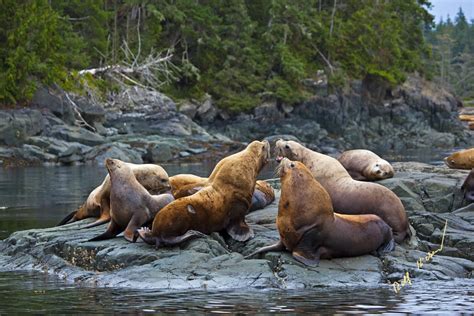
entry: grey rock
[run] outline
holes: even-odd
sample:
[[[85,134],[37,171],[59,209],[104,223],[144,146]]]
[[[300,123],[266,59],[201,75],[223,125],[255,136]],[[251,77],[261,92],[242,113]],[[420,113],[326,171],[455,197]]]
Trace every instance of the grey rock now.
[[[52,127],[47,136],[61,139],[68,142],[76,142],[87,145],[92,146],[101,144],[105,142],[104,137],[83,128],[77,127],[56,125]]]
[[[218,111],[216,107],[212,104],[212,100],[209,96],[198,108],[196,114],[196,118],[200,121],[204,123],[208,123],[213,121],[216,117],[218,113]]]
[[[21,110],[8,110],[0,111],[0,144],[11,146],[17,146],[23,144],[28,137],[40,134],[45,127],[45,122],[39,110],[23,109]]]
[[[117,142],[105,144],[92,148],[84,157],[87,162],[91,160],[100,165],[104,164],[106,158],[110,158],[119,159],[123,161],[140,164],[143,163],[142,156],[141,152],[131,147],[130,145]]]
[[[205,148],[188,148],[188,150],[187,151],[193,154],[200,154],[205,152],[208,150]]]
[[[63,90],[58,87],[40,87],[35,93],[31,102],[33,106],[37,107],[41,109],[47,109],[63,121],[70,125],[74,124],[75,120],[74,111],[71,103],[67,99]]]
[[[179,107],[179,112],[184,114],[190,118],[193,119],[196,115],[198,107],[198,105],[192,102],[183,102]]]
[[[173,157],[173,155],[171,147],[169,144],[163,142],[161,143],[152,143],[148,146],[147,151],[145,157],[146,161],[155,163],[158,162],[165,162],[170,161]]]
[[[187,151],[181,151],[180,153],[179,151],[179,156],[182,157],[188,157],[192,155]]]
[[[56,156],[45,152],[39,147],[34,145],[24,144],[23,146],[14,150],[14,156],[28,161],[41,162],[55,162],[57,158]]]

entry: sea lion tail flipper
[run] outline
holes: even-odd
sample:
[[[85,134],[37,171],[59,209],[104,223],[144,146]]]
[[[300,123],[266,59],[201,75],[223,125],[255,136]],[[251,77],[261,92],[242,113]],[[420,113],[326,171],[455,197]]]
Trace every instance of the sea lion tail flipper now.
[[[193,230],[189,230],[184,234],[180,236],[174,237],[162,238],[161,240],[165,245],[170,246],[176,245],[193,238],[203,238],[207,237],[207,235],[201,232]]]
[[[305,249],[295,249],[292,253],[293,258],[298,261],[308,266],[319,266],[320,259],[320,255],[319,248],[317,251],[313,251]]]
[[[239,241],[244,242],[254,237],[254,233],[252,228],[248,226],[248,224],[242,218],[242,220],[235,222],[235,221],[230,223],[226,228],[227,233],[235,240]]]
[[[152,235],[152,234],[151,230],[147,227],[143,227],[137,230],[137,232],[139,237],[146,243],[152,245],[156,245],[154,246],[158,249],[160,245],[160,242],[158,237]]]
[[[57,225],[57,226],[61,226],[66,224],[72,219],[73,219],[77,212],[77,210],[74,211],[70,213],[60,221]],[[76,220],[71,221],[73,222]]]
[[[97,236],[93,238],[88,240],[87,242],[98,241],[109,239],[113,238],[123,231],[123,229],[118,226],[114,221],[111,221],[107,229],[104,233]]]
[[[396,245],[395,242],[395,241],[392,237],[388,242],[379,247],[376,252],[377,252],[377,255],[380,256],[384,255],[394,250]]]
[[[280,239],[278,242],[272,245],[266,246],[258,249],[252,253],[244,257],[245,259],[249,259],[254,256],[258,254],[264,253],[272,251],[283,251],[285,248],[283,243]]]

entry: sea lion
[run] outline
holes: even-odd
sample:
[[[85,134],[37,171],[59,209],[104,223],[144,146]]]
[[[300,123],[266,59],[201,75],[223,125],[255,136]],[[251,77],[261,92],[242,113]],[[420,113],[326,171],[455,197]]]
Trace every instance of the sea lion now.
[[[379,217],[373,214],[361,215],[346,215],[334,213],[330,197],[326,190],[319,183],[303,163],[284,158],[279,167],[279,172],[281,183],[281,196],[279,202],[278,213],[276,222],[280,237],[279,242],[273,245],[261,248],[249,256],[264,252],[286,250],[290,251],[295,259],[306,265],[317,265],[320,258],[327,259],[339,257],[349,257],[363,255],[376,251],[380,253],[392,251],[395,246],[391,228]]]
[[[109,175],[106,175],[101,185],[95,188],[89,195],[86,201],[77,209],[66,216],[58,225],[58,226],[91,217],[99,217],[98,220],[84,227],[84,228],[88,228],[100,225],[106,223],[110,220],[110,192],[111,184]],[[170,190],[170,185],[168,175],[166,171],[161,166],[153,164],[137,164],[122,162],[131,168],[136,178],[145,188],[151,194],[158,194]]]
[[[174,200],[173,196],[169,194],[151,195],[136,178],[133,170],[128,164],[116,159],[106,158],[106,167],[110,176],[110,215],[111,219],[106,232],[89,240],[90,241],[98,241],[112,238],[125,230],[124,235],[125,239],[131,242],[135,242],[138,237],[138,228],[151,221],[158,212],[166,205],[170,203]]]
[[[464,196],[465,200],[471,203],[474,202],[474,169],[472,169],[466,178],[461,187],[462,191],[464,192]]]
[[[445,158],[444,159],[445,164],[450,168],[459,169],[470,169],[474,168],[474,148],[469,148],[471,149],[462,150],[454,153]]]
[[[175,199],[191,195],[197,192],[207,185],[209,179],[190,174],[179,174],[169,178],[171,187],[171,191]],[[273,188],[268,183],[263,180],[257,180],[256,183],[249,212],[261,209],[272,203],[275,199],[275,194]]]
[[[294,141],[277,140],[275,148],[275,152],[277,156],[277,160],[280,160],[284,157],[301,162],[306,165],[316,179],[328,192],[331,198],[335,212],[345,214],[376,214],[381,218],[392,228],[395,241],[399,243],[403,241],[409,232],[409,226],[406,213],[403,205],[398,197],[390,190],[383,186],[376,183],[358,181],[353,179],[342,165],[334,158],[313,151]]]
[[[275,193],[273,188],[266,181],[262,180],[257,180],[256,183],[254,193],[253,193],[251,205],[248,212],[252,212],[264,208],[275,200]]]
[[[157,214],[153,222],[152,230],[144,228],[139,230],[139,235],[144,241],[157,247],[164,245],[174,245],[193,237],[197,237],[224,230],[234,239],[240,241],[245,241],[253,237],[254,233],[244,220],[250,206],[258,173],[268,161],[270,155],[268,142],[253,141],[242,151],[222,159],[212,172],[205,187],[192,195],[178,199],[168,205]]]
[[[361,181],[373,181],[385,179],[393,177],[394,173],[394,170],[390,163],[380,157],[371,151],[362,149],[344,151],[337,159],[348,172],[353,179]]]

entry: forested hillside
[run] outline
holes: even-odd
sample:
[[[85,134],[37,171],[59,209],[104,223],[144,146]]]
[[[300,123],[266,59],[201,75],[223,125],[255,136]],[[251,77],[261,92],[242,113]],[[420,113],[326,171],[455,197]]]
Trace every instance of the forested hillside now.
[[[474,100],[474,21],[468,22],[461,8],[453,21],[448,17],[446,21],[441,20],[434,29],[428,32],[428,40],[433,46],[433,70],[437,80],[443,84],[452,88],[456,93],[460,97],[467,100]]]
[[[114,81],[105,82],[90,75],[79,75],[78,70],[114,65],[120,65],[135,68],[168,53],[173,55],[166,70],[147,80],[133,72],[122,81],[156,87],[177,98],[191,97],[198,98],[208,92],[220,107],[236,111],[249,109],[266,100],[274,100],[290,104],[299,102],[309,95],[311,83],[318,80],[318,70],[324,70],[331,86],[341,86],[350,78],[362,79],[368,76],[395,84],[403,82],[407,74],[415,71],[424,74],[429,70],[460,91],[464,74],[456,70],[459,64],[472,63],[472,35],[458,29],[473,31],[473,27],[459,17],[453,22],[443,22],[429,35],[430,41],[438,47],[434,56],[439,65],[432,65],[430,58],[431,50],[425,39],[426,30],[432,27],[432,16],[427,12],[430,5],[428,0],[293,0],[206,0],[49,0],[32,0],[26,1],[0,0],[0,102],[7,105],[26,104],[39,85],[57,83],[66,89],[79,90],[78,82],[85,82],[92,87],[114,89]],[[456,38],[463,33],[470,41]],[[452,40],[460,45],[451,46]]]

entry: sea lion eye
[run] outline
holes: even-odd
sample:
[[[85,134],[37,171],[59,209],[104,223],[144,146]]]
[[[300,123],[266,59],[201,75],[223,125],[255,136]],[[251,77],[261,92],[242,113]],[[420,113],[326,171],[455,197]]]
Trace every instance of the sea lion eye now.
[[[294,168],[295,166],[294,162],[293,164],[292,162],[290,165],[291,168]]]
[[[379,167],[379,164],[376,164],[375,167]]]
[[[162,184],[163,183],[166,183],[168,181],[165,179],[161,179]]]
[[[285,146],[286,149],[290,149],[290,147],[287,143]]]

